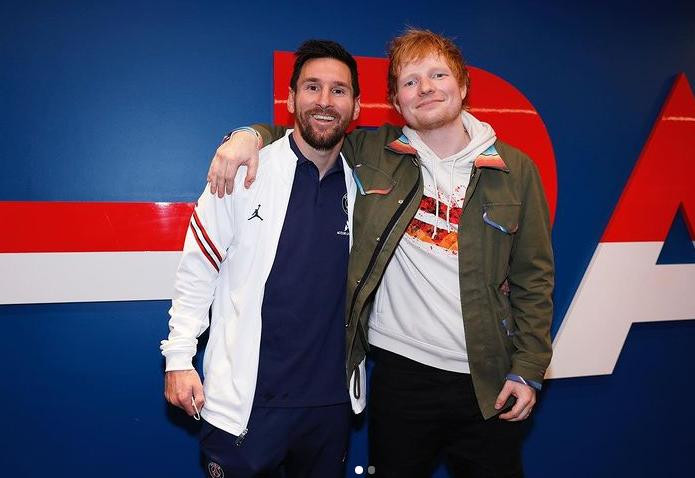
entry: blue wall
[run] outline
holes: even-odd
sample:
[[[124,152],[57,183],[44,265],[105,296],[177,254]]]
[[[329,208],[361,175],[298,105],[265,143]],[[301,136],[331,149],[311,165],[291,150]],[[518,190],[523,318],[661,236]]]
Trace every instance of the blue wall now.
[[[455,37],[470,63],[503,77],[522,91],[540,112],[551,136],[557,160],[559,192],[554,237],[557,265],[556,317],[552,331],[557,330],[674,79],[681,70],[695,84],[695,2],[579,2],[575,4],[487,1],[406,4],[402,2],[286,2],[272,7],[230,2],[3,2],[0,11],[0,200],[194,201],[200,193],[210,159],[221,136],[233,126],[272,118],[272,50],[292,50],[307,37],[335,38],[356,55],[384,56],[386,42],[406,25],[422,26]],[[186,417],[167,408],[162,397],[162,364],[157,342],[167,334],[167,302],[0,306],[6,360],[1,365],[0,396],[4,436],[0,454],[0,474],[7,476],[200,476],[194,428]],[[689,353],[695,340],[695,321],[634,325],[612,376],[556,380],[548,383],[534,417],[524,452],[528,477],[681,476],[688,474],[694,421],[690,403],[695,390]],[[363,429],[355,435],[349,466],[366,465]]]

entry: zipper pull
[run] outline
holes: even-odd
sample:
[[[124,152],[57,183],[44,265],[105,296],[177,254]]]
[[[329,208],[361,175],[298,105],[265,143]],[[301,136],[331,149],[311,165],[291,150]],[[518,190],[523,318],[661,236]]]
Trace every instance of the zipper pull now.
[[[359,399],[361,395],[361,381],[359,365],[357,365],[353,370],[354,378],[353,395],[355,399]]]
[[[244,440],[248,432],[248,429],[244,429],[240,435],[237,438],[235,442],[235,446],[240,446]]]

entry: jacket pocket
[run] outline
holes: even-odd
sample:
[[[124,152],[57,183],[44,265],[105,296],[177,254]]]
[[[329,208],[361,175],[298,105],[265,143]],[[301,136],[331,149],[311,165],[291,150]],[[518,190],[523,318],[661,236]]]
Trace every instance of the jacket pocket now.
[[[366,164],[360,163],[355,165],[352,172],[359,194],[364,196],[369,195],[386,195],[391,192],[397,183],[393,177],[377,168]]]
[[[503,332],[506,337],[510,338],[514,336],[519,332],[511,316],[509,316],[500,320],[500,324]]]
[[[510,264],[512,249],[516,233],[520,227],[524,227],[520,223],[521,203],[485,203],[482,207],[481,215],[482,227],[482,246],[484,266],[489,284],[501,284],[507,275]]]
[[[495,312],[495,316],[497,319],[499,329],[498,329],[505,341],[510,340],[518,333],[515,321],[512,315],[512,308],[509,299],[509,289],[508,280],[506,280],[498,286],[490,286],[489,291],[491,298],[491,305]]]
[[[216,431],[216,427],[215,427],[206,421],[202,419],[202,424],[198,436],[199,442],[201,446],[204,446],[211,437],[214,432]]]
[[[519,217],[521,205],[513,203],[507,204],[491,203],[483,204],[483,222],[487,225],[507,235],[512,235],[516,233],[519,227]]]

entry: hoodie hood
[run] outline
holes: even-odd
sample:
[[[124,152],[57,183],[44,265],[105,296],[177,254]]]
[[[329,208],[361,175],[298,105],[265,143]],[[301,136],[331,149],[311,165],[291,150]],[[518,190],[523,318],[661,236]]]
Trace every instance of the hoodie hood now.
[[[460,151],[446,158],[440,158],[432,150],[420,137],[416,131],[406,126],[403,128],[403,132],[412,147],[416,150],[420,161],[424,182],[424,195],[435,200],[435,207],[434,216],[425,218],[433,225],[432,238],[436,236],[438,229],[443,228],[450,232],[452,228],[451,220],[451,210],[461,208],[473,167],[475,159],[496,142],[496,135],[492,127],[488,124],[480,121],[464,110],[461,114],[461,120],[470,138],[470,142]],[[446,206],[446,214],[444,219],[440,217],[441,202]]]

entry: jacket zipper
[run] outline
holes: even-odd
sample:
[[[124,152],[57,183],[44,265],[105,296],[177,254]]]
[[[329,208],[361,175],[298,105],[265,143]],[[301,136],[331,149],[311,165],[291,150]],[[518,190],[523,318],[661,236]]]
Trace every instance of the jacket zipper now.
[[[421,176],[421,172],[419,171],[416,183],[387,225],[380,237],[387,236],[384,240],[380,241],[371,258],[365,273],[359,281],[354,293],[348,317],[349,322],[351,320],[355,304],[357,297],[360,292],[362,287],[371,273],[377,258],[394,227],[396,222],[403,212],[411,203],[420,184]],[[360,380],[359,365],[353,371],[355,374],[355,380],[353,390],[353,394],[356,399],[360,399]],[[350,351],[354,345],[355,336],[359,336],[361,342],[366,351],[368,344],[363,332],[357,323],[356,331],[350,344]],[[468,197],[472,195],[477,185],[477,175],[478,169],[474,166],[471,171],[469,183],[473,186],[471,193]],[[462,209],[462,214],[467,205],[468,201],[464,201]],[[419,167],[417,159],[413,158],[413,164]]]
[[[469,201],[473,194],[477,186],[478,178],[478,169],[474,165],[471,171],[469,182],[469,186],[467,189],[462,207],[461,216],[464,213]]]
[[[401,216],[404,210],[410,205],[415,194],[420,185],[421,173],[418,168],[418,178],[414,186],[407,196],[405,201],[403,202],[389,222],[380,237],[385,237],[385,239],[380,241],[371,258],[365,273],[359,281],[358,285],[354,293],[350,309],[349,320],[351,320],[356,300],[364,284],[371,273],[377,259],[393,229],[397,221]],[[355,335],[359,335],[360,340],[365,349],[368,349],[367,341],[362,330],[361,332],[357,323]],[[355,337],[352,338],[350,346],[351,351],[354,344]],[[356,379],[356,387],[358,386]]]
[[[245,428],[237,438],[235,441],[235,446],[240,446],[244,440],[248,432],[248,428]]]

